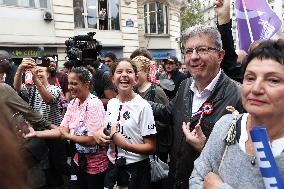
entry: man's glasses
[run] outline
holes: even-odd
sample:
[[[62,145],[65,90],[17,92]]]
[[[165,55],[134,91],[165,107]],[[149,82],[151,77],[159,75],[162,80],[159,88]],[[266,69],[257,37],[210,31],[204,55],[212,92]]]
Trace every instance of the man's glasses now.
[[[200,47],[190,48],[186,48],[184,52],[186,56],[190,56],[192,55],[194,50],[195,50],[197,54],[201,56],[204,55],[208,54],[209,52],[214,51],[219,52],[220,50],[221,49],[211,47],[203,46],[198,46]]]

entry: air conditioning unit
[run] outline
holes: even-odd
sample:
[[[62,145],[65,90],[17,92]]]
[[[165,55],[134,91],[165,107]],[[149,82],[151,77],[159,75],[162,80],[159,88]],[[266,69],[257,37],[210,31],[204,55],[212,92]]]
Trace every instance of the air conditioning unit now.
[[[43,15],[43,19],[46,21],[52,21],[53,20],[53,16],[51,12],[49,11],[44,11]]]

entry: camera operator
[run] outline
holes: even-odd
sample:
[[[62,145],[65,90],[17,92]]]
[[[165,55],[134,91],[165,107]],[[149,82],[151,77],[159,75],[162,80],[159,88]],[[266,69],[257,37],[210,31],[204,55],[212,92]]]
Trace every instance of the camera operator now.
[[[63,68],[60,70],[63,72],[68,75],[70,75],[68,74],[72,71],[71,70],[74,66],[70,61],[66,61],[63,65]]]
[[[115,97],[117,94],[115,90],[115,86],[113,84],[109,75],[110,71],[109,67],[103,63],[101,61],[98,57],[99,53],[102,49],[102,45],[95,39],[93,38],[96,33],[94,32],[90,32],[85,35],[80,35],[72,37],[65,41],[67,55],[69,64],[75,67],[82,66],[86,67],[89,65],[94,68],[93,75],[93,89],[92,94],[96,95],[102,101],[105,108],[106,109],[107,104],[110,99]]]
[[[8,52],[4,50],[0,50],[0,62],[1,66],[0,70],[1,74],[0,75],[0,82],[5,83],[11,86],[13,85],[13,81],[14,75],[17,69],[17,67],[13,62]]]

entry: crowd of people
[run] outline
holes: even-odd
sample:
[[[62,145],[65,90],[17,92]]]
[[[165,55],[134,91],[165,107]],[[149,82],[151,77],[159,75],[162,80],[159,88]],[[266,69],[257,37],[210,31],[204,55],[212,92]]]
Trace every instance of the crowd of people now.
[[[0,139],[2,145],[0,159],[3,163],[0,169],[2,177],[0,184],[3,189],[109,189],[118,188],[141,189],[208,189],[265,188],[269,185],[260,170],[260,162],[264,160],[257,157],[250,131],[260,125],[266,129],[272,152],[282,180],[284,176],[283,152],[284,148],[284,112],[281,107],[284,102],[284,39],[258,41],[252,44],[248,52],[235,51],[231,25],[229,0],[215,0],[215,6],[218,22],[216,27],[199,25],[188,28],[182,33],[184,60],[182,66],[175,56],[169,56],[158,65],[147,50],[139,48],[133,52],[129,58],[117,59],[114,53],[107,53],[103,61],[94,60],[84,67],[78,67],[70,62],[65,62],[63,71],[59,71],[53,57],[47,56],[41,64],[36,64],[33,58],[24,58],[17,67],[13,63],[9,54],[4,50],[0,50],[0,93],[1,115]],[[167,175],[153,181],[153,161],[161,161],[169,168]]]

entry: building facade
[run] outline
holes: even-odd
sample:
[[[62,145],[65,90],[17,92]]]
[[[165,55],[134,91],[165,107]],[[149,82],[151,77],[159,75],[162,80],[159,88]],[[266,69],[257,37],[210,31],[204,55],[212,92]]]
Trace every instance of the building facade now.
[[[65,63],[66,51],[65,41],[70,37],[81,35],[85,35],[89,32],[96,32],[94,38],[99,41],[103,46],[103,50],[100,52],[102,57],[108,52],[113,52],[119,57],[128,57],[136,48],[141,47],[148,48],[155,58],[160,59],[170,55],[176,55],[180,58],[180,51],[176,40],[180,35],[180,2],[167,0],[154,1],[118,0],[18,0],[0,0],[0,22],[1,26],[0,33],[0,48],[8,50],[14,59],[20,59],[24,57],[41,57],[45,55],[51,55],[57,57],[60,64]]]
[[[214,0],[200,0],[201,4],[201,11],[203,15],[203,24],[206,25],[212,26],[216,26],[216,16],[213,5],[214,4]]]
[[[183,5],[184,1],[174,0],[176,1],[166,0],[152,1],[146,0],[138,1],[138,23],[139,43],[139,47],[147,48],[151,53],[154,58],[159,61],[171,55],[177,56],[180,61],[181,58],[181,54],[178,42],[180,35],[180,10]]]
[[[73,6],[73,2],[69,0],[62,1],[58,0],[51,1],[47,0],[0,0],[0,22],[1,26],[0,33],[0,48],[9,51],[16,62],[24,57],[40,57],[47,55],[55,56],[58,60],[64,60],[65,56],[65,40],[69,37],[74,35]]]

